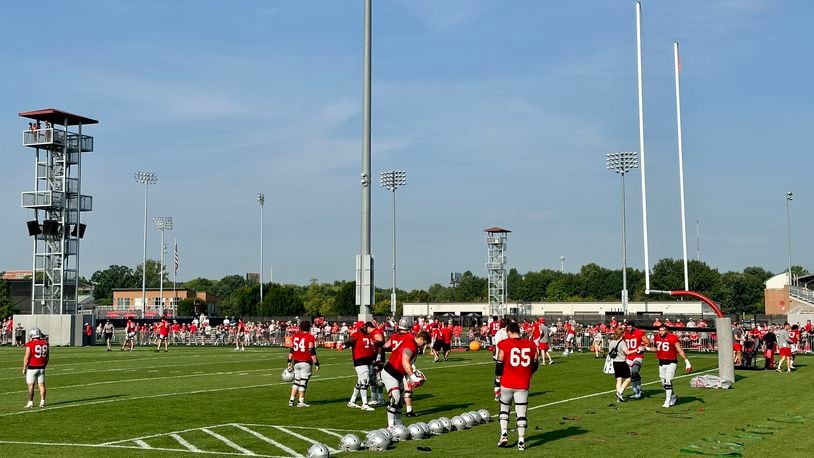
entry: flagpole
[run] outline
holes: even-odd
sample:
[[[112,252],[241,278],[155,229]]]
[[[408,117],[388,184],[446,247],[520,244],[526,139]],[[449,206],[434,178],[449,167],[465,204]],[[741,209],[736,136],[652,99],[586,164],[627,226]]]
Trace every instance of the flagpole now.
[[[675,79],[676,105],[678,148],[680,191],[681,222],[682,232],[683,254],[684,284],[685,290],[689,291],[688,270],[687,240],[686,227],[685,202],[684,171],[681,112],[680,91],[680,67],[679,44],[676,40],[673,47],[674,49],[674,67]]]
[[[648,236],[647,198],[646,197],[646,160],[644,138],[643,97],[642,68],[642,45],[641,28],[642,24],[641,11],[641,2],[636,2],[636,17],[637,23],[636,27],[637,37],[637,74],[638,96],[639,130],[639,137],[640,149],[639,153],[641,170],[642,206],[643,230],[644,260],[645,282],[645,294],[650,294],[650,288],[649,251]]]

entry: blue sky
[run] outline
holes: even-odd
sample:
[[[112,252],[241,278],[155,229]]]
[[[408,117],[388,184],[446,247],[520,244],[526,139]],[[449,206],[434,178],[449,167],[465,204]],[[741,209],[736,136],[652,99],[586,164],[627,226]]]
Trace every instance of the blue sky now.
[[[150,216],[173,216],[182,254],[181,280],[258,271],[259,217],[256,192],[265,192],[265,261],[276,282],[300,283],[354,278],[354,256],[359,252],[361,127],[362,1],[76,1],[7,4],[0,19],[0,107],[0,147],[4,161],[0,173],[0,270],[30,267],[31,245],[23,224],[32,214],[19,207],[19,193],[32,187],[33,151],[21,146],[22,111],[52,106],[101,120],[87,131],[96,138],[96,149],[83,162],[83,192],[95,196],[82,249],[83,276],[112,264],[137,265],[142,259],[143,188],[132,181],[134,170],[155,170],[161,181],[151,189]],[[394,168],[408,170],[408,185],[398,192],[399,285],[408,289],[448,281],[449,272],[469,270],[483,276],[486,253],[482,229],[496,225],[509,228],[509,264],[522,271],[559,267],[561,254],[569,271],[591,261],[614,269],[620,265],[619,177],[605,169],[606,152],[638,150],[634,1],[374,0],[372,173]],[[681,256],[672,43],[681,42],[686,194],[690,252],[694,257],[696,219],[700,220],[702,260],[725,272],[757,264],[779,273],[786,265],[785,191],[793,191],[792,220],[793,262],[813,269],[812,200],[814,93],[811,88],[814,3],[806,1],[734,0],[664,2],[644,1],[645,116],[651,260]],[[377,261],[377,286],[390,286],[390,194],[377,186],[373,190],[373,253]],[[629,265],[643,268],[640,179],[637,171],[628,178]],[[150,231],[149,257],[158,257],[159,237]]]

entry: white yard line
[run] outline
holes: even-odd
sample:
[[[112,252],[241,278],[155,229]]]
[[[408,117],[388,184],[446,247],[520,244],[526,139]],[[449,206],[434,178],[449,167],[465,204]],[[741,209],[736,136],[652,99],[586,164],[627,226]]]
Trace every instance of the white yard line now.
[[[54,410],[69,408],[138,400],[162,398],[177,396],[187,396],[191,395],[260,388],[273,386],[290,385],[290,382],[275,382],[270,383],[209,389],[158,394],[92,401],[61,405],[55,405],[42,409],[28,409],[0,414],[0,418],[18,415],[37,413],[42,413]],[[467,364],[460,364],[427,368],[423,371],[450,369],[488,364],[493,364],[492,361]],[[317,376],[312,379],[310,383],[355,378],[357,374],[322,378]]]
[[[278,426],[274,426],[274,428],[291,436],[310,443],[313,444],[317,444],[320,442],[305,436],[297,433],[291,430],[284,427]],[[328,446],[329,451],[333,454],[339,451]]]
[[[133,442],[141,448],[146,449],[151,449],[152,447],[145,442],[141,440],[134,440]]]
[[[223,443],[232,448],[243,453],[244,455],[248,455],[255,456],[256,454],[252,451],[238,445],[227,438],[206,428],[201,428],[200,430],[223,442]]]
[[[121,440],[106,442],[98,445],[106,446],[125,443],[130,442],[158,437],[168,435],[185,433],[195,431],[199,431],[202,427],[197,427],[195,428],[190,428],[182,430],[175,431],[142,436],[135,438],[130,438]],[[206,426],[208,428],[215,428],[232,425],[230,423],[221,424]]]
[[[323,428],[315,427],[300,426],[282,425],[256,424],[248,423],[239,423],[244,426],[257,427],[272,427],[280,426],[291,429],[317,430],[323,431]],[[343,429],[331,428],[328,430],[332,431],[349,432],[347,433],[360,432],[364,433],[368,432],[364,430],[348,429]]]
[[[233,426],[252,435],[257,438],[280,449],[289,454],[293,457],[299,458],[303,456],[292,449],[266,436],[251,429],[246,427],[239,424],[233,424]]]
[[[615,393],[615,390],[609,390],[566,399],[552,402],[528,408],[528,410],[536,410],[536,409],[548,407],[573,401],[585,399],[608,394]],[[678,376],[674,378],[674,380],[714,371],[718,370],[718,368],[714,368],[712,369],[706,370],[688,374]],[[642,384],[642,386],[651,385],[661,383],[660,381],[653,381]],[[498,415],[493,415],[494,417]]]
[[[87,448],[110,448],[121,449],[144,450],[142,447],[134,446],[95,444],[65,443],[36,442],[32,441],[14,441],[0,440],[0,445],[13,445],[36,446],[70,447]],[[189,453],[215,455],[228,456],[247,456],[243,453],[210,451],[201,450],[196,452],[189,450],[180,449],[162,448],[156,447],[149,450],[154,451],[164,451],[178,453]],[[287,457],[268,455],[254,455],[263,458],[289,458]]]
[[[176,440],[179,444],[183,446],[189,450],[193,452],[200,452],[202,451],[184,439],[179,435],[175,433],[172,433],[168,435]]]
[[[325,429],[319,428],[318,430],[323,433],[334,436],[339,438],[343,438],[344,436],[340,434],[334,432],[327,429]]]

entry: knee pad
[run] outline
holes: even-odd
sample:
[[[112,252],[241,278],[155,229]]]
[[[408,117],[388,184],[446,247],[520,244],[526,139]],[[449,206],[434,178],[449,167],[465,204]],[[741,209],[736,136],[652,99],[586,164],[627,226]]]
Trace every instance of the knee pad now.
[[[499,413],[498,417],[499,421],[504,421],[508,422],[509,420],[509,415],[510,417],[508,410],[504,412],[504,411],[501,410]]]
[[[524,416],[517,418],[517,427],[520,428],[525,428],[528,426],[528,422],[526,417]]]
[[[666,383],[664,385],[665,390],[672,390],[673,388],[672,383],[670,382]]]

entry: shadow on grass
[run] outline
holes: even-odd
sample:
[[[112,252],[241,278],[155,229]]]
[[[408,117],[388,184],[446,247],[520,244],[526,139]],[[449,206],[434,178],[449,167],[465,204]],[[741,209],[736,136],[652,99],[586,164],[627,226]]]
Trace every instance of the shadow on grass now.
[[[692,396],[680,396],[677,401],[676,403],[677,407],[679,405],[688,404],[694,402],[699,402],[703,404],[706,402],[701,398]]]
[[[111,399],[124,397],[126,395],[120,394],[115,395],[103,396],[83,398],[81,399],[69,400],[57,402],[49,402],[47,406],[54,406],[61,405],[78,403],[90,401],[95,401],[100,400]]]
[[[577,426],[571,426],[563,429],[553,430],[533,435],[526,438],[526,448],[539,446],[561,439],[569,437],[588,433],[588,430]]]
[[[331,399],[313,400],[306,400],[311,405],[322,405],[338,403],[345,404],[349,401],[347,397],[342,397],[340,398]]]
[[[429,409],[425,409],[417,410],[416,413],[422,416],[433,415],[433,414],[451,411],[455,412],[461,410],[469,408],[473,403],[461,403],[459,404],[444,404],[435,406]]]

